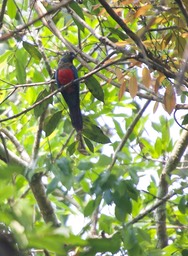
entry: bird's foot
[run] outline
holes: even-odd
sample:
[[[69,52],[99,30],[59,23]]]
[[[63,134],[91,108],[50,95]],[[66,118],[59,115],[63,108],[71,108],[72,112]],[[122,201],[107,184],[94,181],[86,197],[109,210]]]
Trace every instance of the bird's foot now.
[[[86,149],[83,139],[81,131],[78,131],[76,137],[77,142],[78,140],[78,150],[81,154],[86,155],[90,155],[88,151]]]

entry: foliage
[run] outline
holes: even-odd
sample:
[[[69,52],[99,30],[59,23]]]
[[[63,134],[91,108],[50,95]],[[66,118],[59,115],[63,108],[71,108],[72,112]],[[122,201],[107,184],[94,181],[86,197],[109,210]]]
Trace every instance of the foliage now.
[[[69,0],[65,1],[41,1],[3,0],[1,4],[0,21],[0,101],[1,106],[0,129],[0,221],[10,229],[14,236],[20,251],[25,255],[55,255],[127,255],[132,256],[187,255],[188,250],[187,237],[187,179],[186,154],[183,162],[179,162],[187,146],[188,136],[186,131],[179,132],[183,125],[187,125],[187,114],[183,120],[176,113],[187,108],[186,102],[188,81],[186,70],[187,65],[188,7],[186,0],[164,1],[113,1],[95,0],[79,2]],[[79,151],[79,143],[71,125],[67,107],[60,94],[54,80],[54,72],[64,50],[69,50],[76,53],[75,65],[78,69],[80,84],[80,95],[84,126],[82,133],[88,154],[83,156]],[[173,111],[176,122],[183,123],[178,125],[174,122]]]

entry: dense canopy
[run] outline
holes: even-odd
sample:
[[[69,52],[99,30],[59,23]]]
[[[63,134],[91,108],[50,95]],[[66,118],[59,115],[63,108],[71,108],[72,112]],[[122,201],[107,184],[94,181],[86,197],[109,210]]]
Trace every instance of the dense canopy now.
[[[187,158],[186,149],[188,142],[188,119],[186,102],[188,82],[187,64],[188,60],[188,2],[184,0],[161,0],[153,1],[119,0],[63,1],[43,0],[1,0],[0,9],[0,145],[0,254],[8,255],[60,255],[79,256],[106,255],[152,256],[164,255],[183,256],[188,255],[187,232],[188,223],[187,212]],[[79,138],[72,126],[67,106],[56,83],[54,74],[64,51],[72,51],[75,55],[74,64],[78,71],[80,86],[80,104],[83,121],[83,129]],[[80,139],[86,149],[84,155],[79,149]]]

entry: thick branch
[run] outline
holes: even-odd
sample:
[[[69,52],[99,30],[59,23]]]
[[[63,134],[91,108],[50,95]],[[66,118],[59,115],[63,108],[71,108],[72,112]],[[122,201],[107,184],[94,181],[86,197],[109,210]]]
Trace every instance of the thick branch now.
[[[176,75],[168,66],[163,64],[163,63],[160,59],[153,56],[152,53],[147,50],[139,37],[131,30],[129,28],[119,16],[118,16],[107,2],[106,0],[98,0],[108,13],[127,34],[134,42],[138,47],[141,51],[141,54],[139,54],[139,58],[138,59],[139,61],[144,63],[151,68],[157,70],[161,72],[168,78],[172,78],[176,79]],[[188,83],[187,79],[184,79],[183,83],[188,87]],[[181,2],[181,0],[176,0],[177,2]]]
[[[157,247],[159,248],[163,248],[167,246],[168,244],[168,237],[166,227],[166,201],[157,208],[155,217],[156,223],[157,228],[156,228],[158,240]],[[166,196],[168,192],[168,183],[166,179],[166,175],[164,174],[163,173],[160,177],[160,181],[159,183],[157,196],[158,198],[162,198]]]
[[[52,226],[59,227],[60,225],[60,223],[55,214],[51,203],[46,194],[44,185],[42,182],[42,178],[40,173],[34,175],[31,182],[30,183],[30,187],[34,195],[40,209],[40,210],[45,222],[48,223],[50,222],[54,225]]]
[[[168,174],[168,175],[176,168],[179,163],[181,158],[187,147],[188,143],[188,131],[183,130],[180,138],[176,143],[171,155],[168,160],[162,172],[164,174]]]
[[[101,4],[105,9],[108,13],[127,34],[135,43],[141,51],[144,56],[146,55],[146,51],[145,47],[139,37],[131,30],[129,28],[120,17],[120,16],[117,15],[107,2],[108,1],[103,0],[99,0],[99,1]]]
[[[3,23],[3,19],[5,12],[7,1],[8,0],[3,0],[2,6],[0,14],[0,30],[2,27]]]
[[[176,143],[171,155],[166,163],[166,164],[163,169],[162,173],[160,177],[160,181],[158,191],[157,198],[162,198],[166,196],[168,192],[168,184],[167,179],[171,173],[177,166],[183,154],[187,147],[188,143],[188,131],[184,130],[181,135],[180,139]],[[168,238],[166,228],[166,204],[165,202],[159,206],[157,209],[156,214],[157,232],[158,242],[158,248],[163,248],[168,245]]]
[[[183,4],[182,0],[175,0],[175,1],[179,7],[186,21],[186,22],[188,26],[188,13],[185,6],[184,7],[184,2]]]

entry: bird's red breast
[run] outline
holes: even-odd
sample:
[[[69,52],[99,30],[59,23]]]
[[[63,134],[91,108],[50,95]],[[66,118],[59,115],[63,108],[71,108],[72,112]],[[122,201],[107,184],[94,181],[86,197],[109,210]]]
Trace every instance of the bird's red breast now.
[[[72,69],[68,68],[63,68],[65,69],[59,69],[58,72],[58,77],[57,75],[59,83],[62,86],[67,84],[73,81],[74,79],[74,74]],[[67,87],[66,92],[70,93],[74,91],[74,86],[69,85],[71,86]]]

